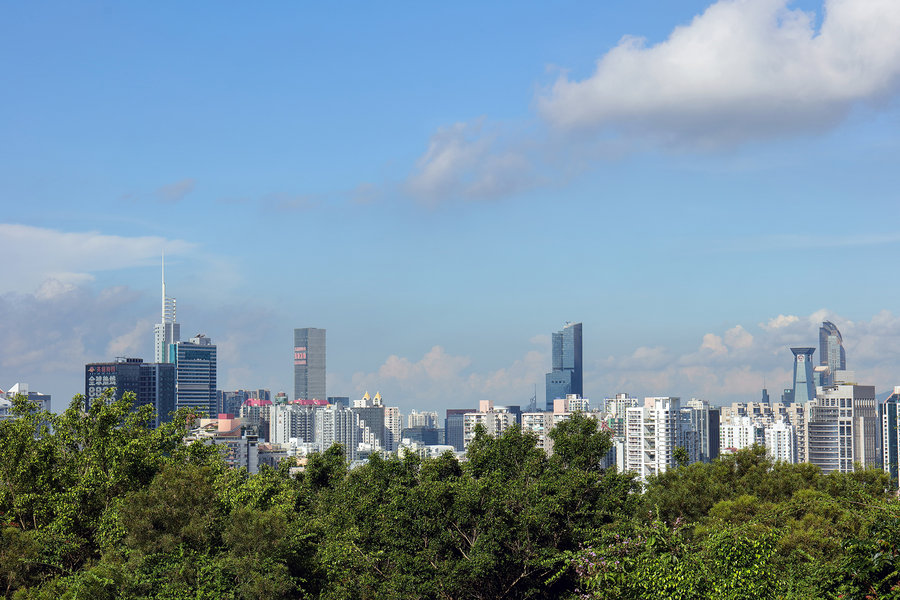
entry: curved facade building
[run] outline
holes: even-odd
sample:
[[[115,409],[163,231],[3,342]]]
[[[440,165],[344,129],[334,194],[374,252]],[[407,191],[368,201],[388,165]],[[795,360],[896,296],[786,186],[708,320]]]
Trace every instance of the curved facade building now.
[[[820,365],[829,367],[828,381],[823,381],[823,385],[832,385],[835,381],[835,375],[838,370],[842,371],[846,370],[846,357],[845,350],[842,344],[842,337],[840,332],[836,326],[830,321],[825,321],[819,329],[820,355]]]

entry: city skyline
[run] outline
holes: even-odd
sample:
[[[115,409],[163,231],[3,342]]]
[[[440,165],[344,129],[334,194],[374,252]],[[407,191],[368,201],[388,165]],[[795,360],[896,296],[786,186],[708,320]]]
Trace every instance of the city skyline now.
[[[568,318],[584,322],[584,396],[696,397],[719,404],[756,398],[765,385],[777,395],[793,381],[790,347],[816,347],[822,321],[835,323],[859,380],[874,385],[880,399],[894,388],[900,363],[900,285],[889,278],[900,238],[891,225],[899,214],[900,6],[887,0],[653,3],[639,0],[626,6],[578,2],[486,6],[469,2],[388,10],[362,4],[346,15],[333,8],[285,5],[254,11],[203,3],[177,8],[130,5],[6,5],[0,9],[0,52],[9,57],[10,93],[1,98],[0,232],[5,254],[0,277],[0,386],[20,381],[52,396],[57,411],[83,388],[84,365],[124,356],[154,359],[153,328],[160,321],[159,256],[165,251],[167,288],[177,297],[182,339],[203,331],[217,342],[218,388],[292,390],[287,331],[302,323],[329,330],[327,393],[354,398],[371,389],[405,410],[477,406],[480,399],[525,406],[552,366],[550,333]],[[823,263],[831,273],[853,274],[852,285],[823,287]],[[822,221],[842,224],[823,236]]]

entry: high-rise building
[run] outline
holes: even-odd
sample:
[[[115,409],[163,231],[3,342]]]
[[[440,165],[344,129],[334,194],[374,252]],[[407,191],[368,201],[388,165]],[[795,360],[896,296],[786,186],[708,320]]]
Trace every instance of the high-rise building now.
[[[881,446],[883,470],[889,473],[896,486],[900,475],[900,441],[900,394],[900,386],[895,386],[892,394],[879,405],[879,419],[882,430],[882,441]]]
[[[154,363],[174,363],[174,357],[169,354],[170,345],[180,341],[180,326],[176,321],[176,298],[166,296],[164,268],[164,257],[163,255],[162,272],[162,299],[161,322],[156,324],[154,328],[155,339],[154,346]]]
[[[307,400],[318,399],[323,400],[327,399],[326,392],[326,330],[315,328],[294,329],[294,400],[301,399]]]
[[[583,395],[582,338],[582,323],[567,323],[561,331],[552,333],[552,371],[546,375],[546,394],[545,403],[547,411],[553,411],[553,401],[558,398],[565,398],[570,394]]]
[[[805,403],[815,398],[816,392],[813,374],[812,355],[816,349],[811,347],[792,347],[791,350],[795,357],[794,364],[794,375],[791,401],[798,403]]]
[[[819,330],[820,365],[829,367],[831,378],[835,375],[838,370],[846,370],[846,357],[841,334],[837,327],[831,321],[824,321]],[[828,379],[821,384],[824,385],[830,385],[835,383],[834,379]]]
[[[107,389],[115,388],[114,399],[120,400],[125,392],[132,392],[135,397],[134,406],[152,405],[155,412],[154,426],[171,420],[171,414],[175,409],[175,366],[170,363],[144,363],[141,358],[120,358],[113,362],[85,364],[85,396],[87,406],[101,397]]]
[[[217,379],[217,355],[216,346],[211,343],[211,339],[201,333],[186,342],[180,341],[170,345],[169,351],[175,362],[176,396],[175,408],[187,407],[211,416],[216,415],[217,405],[216,383]]]
[[[456,451],[462,451],[464,448],[464,414],[475,412],[475,408],[464,408],[462,409],[447,409],[445,419],[445,431],[444,436],[446,444],[454,447]]]
[[[481,425],[487,434],[498,438],[505,431],[519,422],[516,412],[511,412],[510,408],[518,409],[520,407],[505,407],[495,406],[492,400],[480,400],[479,405],[479,411],[464,414],[464,445],[466,449],[474,439],[477,425]],[[521,410],[517,414],[521,416]]]
[[[643,406],[626,408],[626,428],[624,466],[625,470],[635,472],[641,481],[646,481],[647,477],[665,472],[669,468],[675,466],[675,449],[680,438],[680,399],[676,397],[646,397]]]
[[[796,441],[795,429],[794,426],[780,419],[776,423],[766,426],[764,433],[767,453],[773,460],[792,464],[797,462]]]
[[[877,454],[879,428],[874,387],[849,384],[819,388],[817,397],[805,406],[805,449],[798,448],[798,452],[806,461],[818,466],[826,473],[837,471],[845,473],[853,471],[856,463],[869,468],[883,461]],[[798,447],[801,438],[798,434]]]
[[[719,456],[719,412],[715,407],[711,408],[707,400],[693,398],[687,402],[687,407],[681,409],[683,418],[687,420],[687,426],[697,434],[698,440],[698,461],[709,462]],[[685,422],[681,427],[685,429]]]
[[[336,405],[329,405],[324,407],[316,413],[315,426],[315,443],[322,452],[328,449],[334,444],[339,444],[343,447],[345,458],[349,461],[356,460],[359,442],[359,429],[358,418],[351,409],[346,409]]]

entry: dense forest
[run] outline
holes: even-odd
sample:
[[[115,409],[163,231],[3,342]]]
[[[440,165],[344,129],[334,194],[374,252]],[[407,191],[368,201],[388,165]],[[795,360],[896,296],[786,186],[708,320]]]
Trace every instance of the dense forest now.
[[[291,477],[286,465],[252,475],[225,467],[215,447],[196,442],[185,446],[187,415],[154,430],[149,406],[133,410],[130,398],[85,406],[78,396],[63,414],[41,413],[22,399],[16,400],[17,419],[0,422],[0,582],[5,598],[26,599],[396,599],[719,598],[900,598],[900,508],[890,481],[882,471],[824,475],[814,466],[772,463],[759,447],[727,455],[712,463],[681,466],[641,486],[632,476],[600,467],[611,442],[592,420],[577,415],[552,431],[556,453],[550,458],[516,427],[497,438],[479,434],[463,462],[448,454],[435,459],[373,457],[363,466],[348,470],[339,447],[311,456],[303,473]]]

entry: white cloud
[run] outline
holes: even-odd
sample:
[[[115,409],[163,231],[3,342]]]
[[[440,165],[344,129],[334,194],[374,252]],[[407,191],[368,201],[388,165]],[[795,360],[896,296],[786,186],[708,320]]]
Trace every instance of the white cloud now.
[[[783,315],[779,314],[778,316],[771,319],[765,324],[760,326],[769,331],[786,327],[798,322],[799,318],[793,315]]]
[[[702,397],[718,404],[759,399],[761,389],[765,384],[773,398],[778,398],[782,389],[791,386],[793,358],[790,346],[815,346],[814,362],[819,364],[818,331],[823,319],[832,320],[841,331],[847,356],[847,368],[856,372],[859,383],[874,385],[880,398],[900,382],[900,317],[884,310],[868,320],[849,320],[824,308],[805,317],[779,315],[755,327],[735,326],[725,331],[704,334],[697,351],[682,354],[662,347],[651,349],[639,348],[633,353],[597,361],[586,368],[585,392],[589,395],[628,392],[638,396],[666,395]]]
[[[0,283],[0,293],[12,291],[21,292],[31,292],[40,289],[40,295],[45,298],[72,290],[74,286],[93,280],[93,272],[118,269],[147,264],[152,261],[158,261],[163,249],[169,256],[184,253],[195,247],[192,243],[153,236],[129,237],[103,234],[96,232],[67,232],[25,225],[0,223],[0,242],[3,246],[4,276]]]
[[[641,38],[627,37],[597,61],[596,71],[583,81],[561,76],[539,102],[540,112],[550,124],[562,130],[575,131],[612,129],[680,145],[708,147],[734,144],[748,140],[819,131],[835,126],[858,102],[877,102],[896,92],[900,76],[900,4],[894,0],[825,0],[822,26],[817,32],[812,14],[788,7],[788,0],[719,0],[689,24],[675,29],[666,41],[650,46]]]
[[[724,337],[724,341],[727,346],[737,349],[745,349],[751,347],[753,344],[754,339],[752,334],[751,334],[740,325],[736,325],[736,326],[726,331]]]
[[[468,123],[462,122],[440,129],[432,136],[427,150],[416,163],[416,170],[407,178],[406,191],[421,202],[432,205],[451,198],[474,199],[488,199],[510,194],[533,185],[535,181],[530,159],[522,152],[502,146],[499,133],[485,131],[484,118]]]
[[[701,350],[706,350],[714,354],[724,354],[728,352],[728,350],[720,336],[711,333],[707,333],[703,337],[701,345]]]
[[[472,360],[469,356],[450,354],[442,346],[434,346],[418,360],[394,355],[389,356],[379,368],[372,373],[356,372],[348,381],[335,373],[329,374],[328,389],[345,391],[360,396],[366,391],[380,391],[388,405],[398,405],[406,411],[410,408],[439,410],[457,407],[475,407],[480,399],[492,399],[498,404],[510,404],[527,405],[537,384],[539,403],[543,401],[544,374],[549,368],[549,355],[533,349],[507,366],[485,371],[473,369]]]

